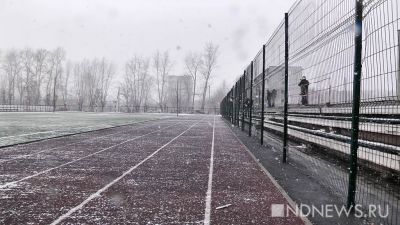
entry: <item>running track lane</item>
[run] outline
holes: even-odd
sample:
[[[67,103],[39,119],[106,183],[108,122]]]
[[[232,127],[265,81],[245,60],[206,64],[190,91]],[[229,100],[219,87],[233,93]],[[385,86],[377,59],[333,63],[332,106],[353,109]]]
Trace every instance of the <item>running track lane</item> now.
[[[35,142],[31,142],[26,144],[16,144],[18,145],[2,148],[0,148],[0,164],[4,163],[4,162],[19,158],[33,155],[42,152],[43,150],[50,151],[57,149],[63,146],[72,145],[76,143],[82,142],[94,138],[99,138],[103,137],[117,134],[133,128],[138,128],[149,124],[156,123],[162,121],[172,121],[171,118],[166,118],[164,119],[152,120],[136,122],[135,123],[118,126],[108,128],[70,135],[47,139],[40,140]]]
[[[78,143],[74,142],[71,144],[66,143],[57,147],[57,149],[51,149],[47,151],[43,150],[40,154],[35,154],[28,156],[19,158],[5,162],[0,162],[0,189],[3,189],[5,184],[8,184],[26,177],[28,177],[75,160],[97,152],[106,149],[130,139],[141,136],[145,133],[148,133],[158,129],[165,129],[177,123],[170,122],[159,122],[155,124],[152,123],[132,129],[132,127],[121,127],[119,133],[110,133],[110,135],[104,136],[93,137],[89,139],[83,140]]]
[[[244,145],[239,141],[225,122],[219,117],[215,130],[215,140],[214,167],[212,191],[211,224],[216,224],[220,225],[229,224],[253,224],[284,225],[288,224],[295,225],[305,224],[300,218],[291,216],[287,218],[271,217],[271,204],[284,204],[289,205],[288,201],[255,161],[251,156]],[[227,206],[226,208],[220,209],[216,207]]]
[[[48,224],[74,206],[81,202],[91,194],[119,176],[125,171],[153,152],[153,151],[171,140],[197,121],[189,121],[173,127],[119,146],[110,151],[103,152],[94,156],[28,180],[15,187],[1,191],[0,220],[0,224]]]
[[[143,222],[156,223],[173,223],[184,224],[203,223],[207,196],[208,181],[212,180],[210,192],[210,213],[211,224],[305,224],[298,218],[270,218],[270,203],[281,204],[287,204],[287,201],[247,152],[245,148],[220,118],[216,117],[214,156],[214,160],[210,160],[212,144],[211,120],[201,124],[185,133],[146,160],[137,164],[140,157],[152,153],[148,146],[140,144],[142,148],[130,149],[127,153],[127,146],[116,150],[115,155],[106,155],[95,160],[91,159],[86,162],[55,174],[57,179],[40,179],[35,183],[47,181],[44,187],[51,190],[59,190],[60,177],[67,177],[67,182],[61,182],[65,185],[76,185],[71,182],[70,173],[82,176],[81,171],[75,171],[80,167],[86,167],[84,177],[103,177],[102,184],[106,180],[103,176],[110,175],[109,180],[117,181],[89,201],[80,209],[75,211],[60,222],[64,224],[74,224],[84,222],[91,224],[143,224]],[[117,175],[116,168],[120,174],[126,166],[115,165],[117,158],[126,163],[131,162],[130,167],[136,163],[138,168],[131,171],[119,180],[114,180]],[[37,208],[34,215],[36,223],[43,224],[49,224],[46,219],[55,209],[43,207],[41,216],[37,216]],[[59,204],[63,213],[71,207],[71,200],[67,199],[71,193],[56,193],[63,204]],[[88,196],[93,188],[93,182],[90,181],[88,186],[78,187],[80,198],[74,198],[76,202],[84,200],[83,196]],[[112,168],[100,169],[101,161],[109,162]],[[168,135],[170,140],[175,132],[160,135],[159,139],[164,139]],[[225,209],[216,210],[216,207],[228,204],[233,204]],[[214,165],[211,180],[209,174],[211,161]],[[100,182],[95,183],[94,187],[101,187]],[[28,211],[19,212],[22,217],[28,217],[23,213]],[[93,162],[97,162],[97,167],[90,166]],[[32,204],[40,206],[42,202]],[[50,194],[50,201],[55,201]],[[140,151],[131,156],[128,154],[136,152]]]
[[[126,176],[114,184],[99,197],[94,199],[79,210],[65,218],[60,224],[184,224],[202,223],[204,218],[205,197],[208,179],[210,150],[212,145],[212,139],[213,127],[209,125],[212,117],[208,117],[207,121],[203,121],[196,125],[171,143]]]

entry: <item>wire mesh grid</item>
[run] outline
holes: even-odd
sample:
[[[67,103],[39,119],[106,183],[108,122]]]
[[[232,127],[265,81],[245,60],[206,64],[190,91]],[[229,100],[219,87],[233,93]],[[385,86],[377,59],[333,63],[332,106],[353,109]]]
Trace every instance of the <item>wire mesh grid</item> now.
[[[355,1],[341,0],[299,0],[293,5],[288,14],[289,20],[287,34],[289,38],[288,81],[288,115],[289,159],[310,168],[308,172],[323,184],[345,204],[348,203],[350,165],[355,160],[350,157],[354,117],[352,109],[357,92],[354,88],[355,58],[355,36],[361,31],[363,36],[361,89],[360,96],[361,103],[360,108],[358,136],[358,160],[355,202],[365,208],[378,206],[389,211],[387,217],[380,216],[369,218],[372,222],[392,225],[400,223],[400,114],[399,106],[400,86],[400,3],[396,0],[363,0],[363,26],[355,23],[356,19]],[[262,50],[258,52],[253,61],[253,86],[249,81],[250,66],[246,67],[244,76],[239,81],[245,80],[245,89],[234,89],[243,92],[243,96],[250,97],[249,90],[253,89],[252,108],[254,113],[252,118],[245,114],[247,121],[253,119],[255,133],[260,134],[260,129],[264,130],[265,139],[282,141],[284,118],[283,110],[285,86],[285,24],[283,20],[265,45],[265,59]],[[230,103],[231,93],[222,102],[228,110],[245,110]],[[263,71],[265,76],[265,94],[262,93]],[[265,120],[261,122],[261,114],[265,115]]]

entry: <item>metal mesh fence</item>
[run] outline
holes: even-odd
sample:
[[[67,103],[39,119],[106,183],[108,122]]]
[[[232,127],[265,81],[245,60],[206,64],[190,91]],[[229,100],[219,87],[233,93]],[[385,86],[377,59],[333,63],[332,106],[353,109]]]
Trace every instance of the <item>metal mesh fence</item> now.
[[[221,103],[221,112],[224,117],[259,137],[262,144],[264,139],[278,141],[279,148],[289,149],[289,160],[299,162],[310,168],[310,175],[316,177],[344,204],[350,207],[359,204],[365,209],[371,205],[389,210],[389,216],[368,218],[373,223],[388,224],[392,225],[400,223],[400,86],[400,2],[396,0],[369,0],[359,1],[337,0],[298,0],[288,12],[288,22],[283,21],[246,69],[243,75]],[[288,48],[285,48],[285,37],[288,37]],[[285,73],[287,77],[287,86],[285,86]],[[244,108],[246,100],[250,106]],[[287,159],[283,153],[283,163]],[[285,102],[285,91],[288,97]],[[284,126],[288,128],[286,134]],[[359,66],[357,59],[361,62]],[[285,104],[287,111],[285,115]]]
[[[396,0],[381,1],[371,0],[365,2],[363,17],[363,53],[362,60],[363,65],[361,85],[360,129],[359,133],[360,139],[360,147],[358,151],[360,162],[356,200],[364,205],[374,204],[389,208],[391,212],[396,212],[383,221],[386,224],[400,224],[400,182],[399,178],[400,164],[400,132],[399,83],[400,72],[399,67],[399,38],[400,2]]]
[[[200,110],[193,109],[192,107],[165,107],[161,108],[157,106],[125,106],[107,105],[103,107],[99,106],[75,105],[58,105],[54,108],[53,106],[45,105],[0,105],[0,112],[54,112],[52,111],[61,112],[65,111],[90,112],[109,112],[132,113],[173,113],[177,113],[196,114],[219,114],[221,110],[217,107],[205,107],[204,111]]]

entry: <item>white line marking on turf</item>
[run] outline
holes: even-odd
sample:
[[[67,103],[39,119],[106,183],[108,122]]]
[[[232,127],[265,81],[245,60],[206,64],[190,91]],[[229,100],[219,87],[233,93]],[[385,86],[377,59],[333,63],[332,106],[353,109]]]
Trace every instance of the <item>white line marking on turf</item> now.
[[[206,196],[206,204],[204,218],[204,225],[209,225],[210,223],[211,212],[212,184],[213,177],[214,157],[214,151],[215,131],[215,117],[214,115],[213,132],[211,150],[210,164],[209,173],[208,186]]]
[[[79,210],[88,203],[95,198],[98,197],[109,188],[134,170],[141,165],[151,158],[167,146],[185,133],[189,130],[196,125],[202,121],[199,121],[188,128],[177,136],[172,139],[167,143],[162,146],[155,151],[140,162],[126,171],[120,176],[103,187],[96,192],[92,194],[81,203],[68,211],[68,212],[62,215],[50,224],[50,225],[54,225],[58,224],[71,215],[75,212]]]
[[[92,156],[111,149],[118,146],[145,136],[155,133],[168,128],[176,125],[177,124],[173,124],[173,125],[165,127],[149,133],[127,140],[115,145],[108,147],[96,152],[90,154],[85,156],[66,163],[60,165],[34,174],[20,179],[15,181],[9,182],[2,185],[0,185],[0,190],[14,185],[17,183],[27,180],[31,178],[36,177],[42,174],[47,173],[51,171],[65,166],[82,160],[88,158]]]
[[[29,154],[23,155],[19,155],[13,158],[8,159],[0,161],[0,164],[28,157],[42,153],[48,151],[50,151],[65,147],[84,142],[90,140],[95,140],[97,139],[106,137],[123,133],[125,131],[120,131],[122,132],[118,132],[92,138],[87,139],[80,141],[79,141],[65,145],[60,146],[42,150],[40,151]],[[148,126],[136,127],[138,128],[145,128],[158,125],[159,124],[157,124],[146,125]],[[153,120],[148,120],[150,121],[142,121],[145,122],[150,122]],[[108,127],[111,128],[118,128],[116,127]],[[93,130],[93,132],[96,131],[98,130]],[[135,122],[134,124],[130,124],[132,125],[136,124]],[[141,123],[143,122],[138,122]],[[92,132],[91,130],[90,132]]]
[[[160,120],[161,119],[151,119],[149,120],[139,121],[131,123],[118,125],[113,125],[106,127],[100,127],[99,129],[95,129],[81,132],[75,133],[67,133],[59,136],[55,136],[48,138],[40,139],[36,141],[28,143],[23,143],[25,142],[20,143],[16,143],[15,146],[7,147],[8,148],[15,148],[16,146],[25,145],[30,145],[35,143],[49,141],[53,139],[54,138],[61,138],[67,136],[67,135],[70,136],[80,135],[85,133],[92,132],[104,129],[110,129],[119,127],[123,126],[127,126],[149,122]],[[10,136],[0,137],[0,139],[4,138],[13,137],[17,137],[22,136],[31,135],[32,133],[28,134],[25,134],[13,136]],[[92,127],[96,127],[94,126],[90,126],[86,127],[81,127],[71,128],[74,129],[78,129]],[[52,131],[44,131],[47,132],[51,132],[60,131],[64,131],[62,130],[54,130]],[[164,119],[170,119],[168,117]],[[37,132],[40,133],[42,132]]]

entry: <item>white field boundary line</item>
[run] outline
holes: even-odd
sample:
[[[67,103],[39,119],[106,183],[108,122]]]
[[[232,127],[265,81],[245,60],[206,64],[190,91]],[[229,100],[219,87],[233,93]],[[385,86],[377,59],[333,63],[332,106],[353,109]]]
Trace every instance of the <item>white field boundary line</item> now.
[[[264,173],[271,181],[278,190],[287,201],[292,209],[297,209],[296,204],[295,202],[279,184],[275,179],[269,172],[269,171],[264,168],[264,167],[258,160],[254,155],[247,147],[247,146],[243,144],[243,143],[233,131],[232,128],[231,129],[228,125],[229,129],[238,141],[241,146],[243,147],[253,160],[259,167]],[[299,217],[304,223],[306,225],[312,225],[311,221],[306,217]]]
[[[61,131],[69,133],[67,130],[57,129],[59,130],[54,130],[37,132],[24,134],[18,135],[8,136],[0,137],[0,139],[11,139],[13,138],[17,139],[22,137],[36,135],[36,134],[51,133],[57,132]],[[98,127],[102,129],[106,129],[111,128],[116,126],[111,125],[111,126],[107,124],[98,124],[100,125],[95,125],[80,127],[71,128],[71,130],[78,130],[90,128],[94,127]],[[115,125],[118,126],[122,126],[120,125]],[[133,124],[135,124],[134,122]]]
[[[171,125],[145,134],[119,143],[115,145],[108,147],[96,152],[90,154],[85,156],[71,161],[60,165],[55,167],[50,168],[46,170],[41,171],[32,175],[22,178],[18,180],[6,183],[2,185],[0,185],[0,190],[14,185],[20,182],[30,179],[49,172],[51,171],[74,163],[90,157],[95,155],[106,151],[124,144],[129,142],[146,136],[160,131],[169,128],[178,124],[178,123]]]
[[[175,118],[173,117],[165,117],[167,118],[162,118],[152,119],[123,124],[116,125],[112,125],[107,127],[100,127],[97,129],[88,130],[84,131],[80,131],[76,132],[77,133],[71,132],[63,133],[62,135],[58,135],[47,137],[40,139],[27,141],[8,145],[0,145],[0,148],[15,148],[16,146],[33,144],[38,142],[42,142],[49,141],[55,138],[60,138],[70,136],[78,135],[96,131],[108,129],[116,128],[124,126],[129,126],[142,123],[155,121],[168,119]],[[14,140],[18,138],[18,136],[21,140],[21,136],[24,136],[36,134],[38,133],[31,133],[29,134],[25,134],[16,136],[12,136],[0,137],[0,139],[5,138],[12,137],[16,137]],[[94,126],[81,127],[73,128],[74,130],[79,129],[91,127],[96,127],[96,125],[92,125]],[[61,130],[54,130],[53,131],[49,131],[47,132],[63,131]],[[37,132],[40,133],[42,132]]]
[[[58,132],[60,131],[70,133],[66,130],[59,129],[57,130],[53,130],[45,131],[30,133],[25,134],[8,136],[0,137],[0,139],[12,139],[12,138],[16,139],[27,136],[32,136],[37,134],[50,133]],[[105,129],[114,127],[113,125],[103,124],[98,124],[100,125],[95,125],[80,127],[71,128],[71,130],[78,130],[90,128],[94,127],[98,127],[102,129]],[[118,126],[120,125],[115,125]]]
[[[212,141],[210,157],[209,173],[208,186],[206,194],[206,201],[204,219],[204,225],[209,225],[210,223],[211,214],[211,210],[212,190],[213,173],[214,167],[214,153],[215,133],[215,117],[214,115],[213,130]]]
[[[20,155],[16,157],[10,159],[2,160],[1,159],[0,164],[16,160],[29,157],[35,155],[48,151],[50,151],[65,147],[80,143],[90,140],[95,140],[100,138],[109,137],[107,136],[117,135],[125,132],[126,131],[121,131],[119,132],[108,134],[101,136],[96,137],[87,139],[80,141],[74,142],[69,144],[43,150],[29,154],[24,155]],[[139,129],[160,125],[158,124],[151,124],[149,125],[137,127]],[[148,122],[147,120],[146,122]]]
[[[82,208],[92,200],[95,198],[100,197],[102,193],[106,191],[113,185],[122,179],[129,174],[134,170],[151,158],[155,155],[160,151],[177,139],[196,125],[202,121],[202,120],[195,123],[188,128],[177,136],[170,140],[170,141],[159,148],[140,162],[126,171],[120,176],[103,187],[91,195],[78,205],[73,208],[72,208],[66,213],[62,215],[55,220],[49,225],[54,225],[58,224],[70,216],[75,212],[81,209]]]

